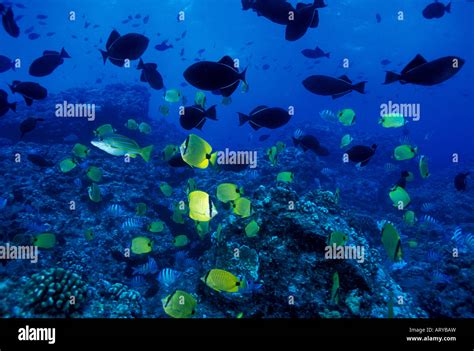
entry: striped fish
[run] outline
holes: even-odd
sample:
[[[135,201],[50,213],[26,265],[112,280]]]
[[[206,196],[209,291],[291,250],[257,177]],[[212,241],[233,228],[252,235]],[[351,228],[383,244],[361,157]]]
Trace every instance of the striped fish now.
[[[330,122],[337,122],[338,120],[338,119],[335,113],[327,108],[319,113],[319,116],[324,120]]]
[[[131,287],[136,288],[144,287],[146,285],[146,281],[144,277],[140,275],[135,275],[131,280]]]
[[[142,265],[133,268],[133,275],[142,275],[153,274],[157,273],[158,269],[156,262],[153,258],[149,257],[148,262]]]
[[[434,225],[439,225],[439,223],[436,219],[429,215],[424,215],[421,220],[422,223],[428,223]]]
[[[304,134],[302,130],[300,129],[296,129],[293,135],[293,138],[297,140],[298,140],[302,138]]]
[[[435,207],[436,206],[432,203],[423,203],[421,207],[421,210],[424,212],[428,212],[432,211]]]
[[[384,167],[385,172],[390,173],[396,171],[400,168],[399,166],[392,163],[386,163],[385,162]]]
[[[125,210],[124,209],[121,205],[117,204],[113,204],[109,206],[108,207],[106,212],[115,217],[119,217],[124,215],[125,214]]]
[[[163,285],[166,287],[168,287],[176,282],[177,279],[181,276],[181,272],[179,272],[170,268],[163,268],[158,275],[157,279],[161,285]]]
[[[451,238],[456,244],[460,244],[463,240],[463,232],[461,227],[459,226],[457,226],[454,231],[453,234],[452,238]]]
[[[132,229],[139,228],[143,226],[143,222],[140,219],[136,218],[128,218],[122,223],[121,228],[124,229]]]

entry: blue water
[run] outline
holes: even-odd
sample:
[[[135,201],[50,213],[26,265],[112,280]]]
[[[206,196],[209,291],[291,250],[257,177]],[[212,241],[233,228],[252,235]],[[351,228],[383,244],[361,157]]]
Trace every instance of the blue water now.
[[[8,141],[1,143],[5,160],[18,148],[46,153],[50,147],[56,147],[51,156],[56,164],[67,156],[72,144],[47,143],[48,128],[39,128],[21,141],[14,132],[22,119],[43,114],[34,106],[27,108],[19,95],[12,95],[7,87],[13,80],[37,82],[48,89],[49,96],[71,89],[97,90],[98,98],[108,98],[111,105],[132,86],[138,85],[147,88],[151,95],[146,116],[127,116],[152,124],[151,136],[125,130],[121,119],[120,132],[136,139],[142,147],[154,143],[156,156],[166,144],[181,144],[188,133],[195,133],[210,143],[215,150],[258,150],[262,168],[258,167],[256,179],[246,173],[234,175],[197,171],[180,175],[155,158],[149,165],[140,158],[133,160],[135,169],[129,177],[148,171],[143,188],[137,180],[123,175],[120,162],[90,145],[90,130],[114,120],[114,116],[74,129],[63,128],[64,135],[53,135],[61,138],[73,133],[79,135],[79,142],[92,148],[93,161],[107,172],[103,185],[108,188],[99,208],[91,208],[85,185],[72,179],[81,177],[79,172],[68,178],[55,167],[50,173],[30,167],[16,181],[11,175],[17,172],[12,162],[2,161],[2,171],[10,175],[2,190],[9,201],[1,211],[2,221],[10,224],[33,198],[69,200],[77,192],[81,217],[70,219],[56,207],[50,208],[46,220],[55,225],[54,212],[58,210],[55,230],[74,232],[68,244],[75,246],[79,265],[97,254],[89,248],[83,251],[79,240],[86,225],[102,225],[103,235],[111,237],[100,248],[105,256],[130,239],[111,234],[122,222],[105,222],[101,210],[114,203],[126,203],[132,214],[137,203],[144,200],[152,209],[159,182],[166,181],[176,189],[183,188],[189,176],[211,187],[225,181],[242,183],[251,199],[259,185],[274,188],[276,173],[290,169],[296,174],[293,187],[300,196],[316,188],[313,178],[319,178],[322,190],[341,190],[341,210],[332,216],[347,219],[344,211],[372,216],[372,230],[357,228],[381,254],[380,266],[391,272],[374,223],[381,219],[395,220],[406,236],[417,241],[422,248],[405,256],[410,265],[429,271],[434,268],[424,265],[426,253],[437,247],[449,256],[453,247],[451,237],[455,227],[461,225],[465,236],[474,230],[472,179],[468,181],[467,192],[457,192],[452,181],[458,172],[474,171],[472,132],[474,128],[472,109],[474,2],[459,0],[452,1],[452,11],[439,19],[427,20],[421,14],[430,1],[326,0],[328,6],[319,10],[319,28],[310,28],[302,38],[293,42],[285,41],[285,27],[274,23],[250,10],[244,12],[239,0],[82,1],[33,0],[23,3],[26,8],[13,7],[15,15],[24,15],[18,22],[22,34],[15,39],[0,28],[1,55],[21,60],[21,68],[1,73],[2,89],[8,92],[10,102],[17,101],[20,106],[18,114],[10,111],[0,119],[0,136]],[[166,104],[164,94],[167,89],[178,88],[191,104],[198,89],[184,82],[183,72],[197,59],[216,61],[226,55],[240,61],[240,70],[247,68],[248,93],[238,87],[229,106],[221,104],[222,97],[206,92],[207,106],[217,104],[218,122],[207,121],[202,131],[184,131],[177,116],[180,103],[170,104],[169,116],[160,115],[159,107]],[[137,32],[151,39],[142,61],[156,63],[166,88],[156,92],[140,81],[135,60],[130,68],[120,68],[102,60],[100,52],[113,28],[121,34]],[[386,71],[400,72],[419,53],[429,61],[445,56],[458,56],[466,61],[459,73],[443,83],[429,87],[410,84],[383,84]],[[420,209],[423,202],[436,203],[435,209],[428,213],[441,222],[441,228],[433,230],[406,228],[388,199],[388,188],[397,181],[399,172],[406,168],[418,177],[408,189],[413,201],[412,208],[420,219],[424,214]],[[424,286],[407,284],[405,292],[432,317],[472,317],[472,307],[466,304],[472,280],[472,247],[468,246],[458,269],[438,269],[457,283],[452,304],[462,307],[438,311],[417,300]],[[198,279],[209,267],[212,241],[199,242],[190,220],[185,231],[196,243],[186,249],[191,269],[185,286],[199,297],[202,308],[197,317],[230,317],[221,311],[212,310],[210,297],[200,291],[207,288]],[[296,113],[283,128],[255,132],[249,125],[239,126],[237,112],[248,113],[259,105],[294,107]],[[317,74],[338,77],[345,74],[355,83],[367,81],[365,95],[354,92],[338,99],[312,94],[301,83],[306,77]],[[417,122],[410,121],[405,128],[385,129],[378,124],[381,105],[389,102],[419,104],[422,118]],[[362,172],[341,162],[340,137],[349,132],[354,139],[353,144],[378,145],[379,149]],[[416,160],[396,162],[390,154],[404,133],[421,154],[428,156],[431,178],[420,180]],[[46,50],[60,50],[64,47],[71,56],[50,75],[39,78],[28,75],[28,65]],[[37,268],[29,266],[17,267],[14,275],[5,270],[0,273],[3,279],[14,282],[44,268],[64,265],[64,249],[59,241]],[[330,151],[329,157],[321,157],[293,148],[291,137],[296,128],[316,135]],[[344,108],[354,109],[357,123],[349,127],[323,120],[318,114],[327,108],[335,113]],[[102,272],[104,280],[131,285],[131,278],[121,279],[117,261],[98,263],[94,270]],[[271,171],[264,151],[280,140],[288,145],[277,169]],[[26,307],[16,314],[11,311],[19,302],[12,297],[1,310],[3,316],[30,316]],[[330,58],[308,59],[300,51],[317,46],[330,53]],[[159,270],[173,263],[175,252],[160,248]],[[46,185],[53,177],[55,182],[69,184],[69,196],[62,187],[58,194]],[[247,316],[289,317],[286,313],[271,315],[255,312],[259,306],[247,307]],[[82,268],[82,274],[96,293],[103,287]],[[170,137],[160,125],[171,126],[182,134],[179,140]],[[30,227],[41,229],[44,219],[32,214]],[[41,37],[31,41],[23,31],[32,26]],[[159,52],[153,47],[167,39],[173,48]],[[84,316],[99,316],[89,299]],[[142,316],[163,317],[163,312],[149,308]],[[401,285],[411,279],[392,272],[394,281]],[[156,200],[163,209],[180,198]],[[384,169],[386,162],[398,165],[397,171],[388,174]],[[123,83],[123,91],[107,90],[107,84]],[[322,168],[335,169],[337,175],[321,176]],[[399,317],[414,317],[422,314],[400,310]],[[46,25],[38,24],[37,14],[47,15]],[[376,312],[366,310],[364,317],[384,317]],[[271,134],[271,138],[263,143],[256,140],[262,134]],[[450,289],[443,283],[435,286],[433,292]],[[155,207],[146,220],[159,216],[160,211]],[[23,188],[25,199],[18,199],[14,192]],[[4,236],[11,240],[15,233],[3,228]],[[123,24],[124,19],[137,14],[142,17]],[[185,11],[185,21],[177,21],[178,11]],[[7,295],[22,294],[9,285]],[[148,299],[166,297],[162,290]],[[67,14],[75,10],[76,20],[70,21]],[[36,183],[45,185],[32,196]],[[263,235],[269,237],[278,233],[268,229]],[[290,273],[282,271],[273,273],[275,278]],[[459,154],[459,163],[452,163],[453,154]],[[19,227],[30,218],[20,216]],[[216,202],[214,188],[203,189],[213,195]],[[119,195],[113,184],[123,186]],[[341,309],[342,317],[354,316]],[[385,66],[380,63],[385,58],[392,62]],[[148,15],[149,23],[143,24],[143,17]],[[380,14],[381,22],[377,23],[375,14]],[[214,231],[222,217],[212,225]],[[350,287],[341,283],[347,294]],[[347,58],[350,67],[342,67]],[[144,298],[144,307],[152,302]],[[80,99],[79,92],[70,100]],[[56,117],[41,115],[51,121]],[[56,34],[46,38],[48,31]]]

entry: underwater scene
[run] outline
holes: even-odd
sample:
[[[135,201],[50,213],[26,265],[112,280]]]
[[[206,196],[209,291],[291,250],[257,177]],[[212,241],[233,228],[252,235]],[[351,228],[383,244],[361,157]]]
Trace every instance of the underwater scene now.
[[[179,318],[208,319],[473,318],[474,266],[474,156],[472,103],[474,0],[142,0],[43,0],[1,1],[0,6],[0,220],[0,316],[4,318]]]

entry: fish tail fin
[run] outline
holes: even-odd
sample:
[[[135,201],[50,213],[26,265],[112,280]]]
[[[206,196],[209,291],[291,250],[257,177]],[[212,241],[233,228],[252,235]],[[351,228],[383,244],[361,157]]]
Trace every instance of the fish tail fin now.
[[[151,157],[151,153],[153,149],[153,145],[150,145],[142,149],[141,150],[140,154],[145,161],[147,162],[149,161]]]
[[[140,57],[139,63],[137,67],[138,71],[140,69],[142,69],[144,68],[144,64],[142,59]]]
[[[385,82],[382,84],[389,84],[400,80],[401,78],[402,77],[398,74],[393,72],[387,71],[386,73]]]
[[[104,64],[105,64],[108,57],[108,52],[104,51],[100,49],[98,50],[101,52]]]
[[[451,2],[449,2],[445,7],[445,9],[447,13],[451,13]]]
[[[247,66],[240,74],[239,76],[240,80],[241,80],[246,84],[247,84],[246,79],[246,72],[248,68]]]
[[[209,160],[210,164],[213,166],[215,166],[217,161],[217,152],[215,152],[211,154]]]
[[[66,52],[64,48],[62,48],[60,55],[62,58],[71,58],[71,56]]]
[[[206,117],[207,117],[213,120],[217,120],[216,113],[216,105],[212,105],[205,113]]]
[[[17,104],[16,102],[9,104],[9,107],[12,111],[16,112],[16,108]]]
[[[364,92],[366,82],[365,81],[363,82],[358,83],[352,86],[353,90],[354,90],[362,94],[365,94],[365,90]]]
[[[241,126],[250,120],[250,117],[242,113],[238,113],[239,117],[239,126]]]
[[[323,8],[327,6],[324,2],[324,0],[314,0],[313,6],[317,8]]]

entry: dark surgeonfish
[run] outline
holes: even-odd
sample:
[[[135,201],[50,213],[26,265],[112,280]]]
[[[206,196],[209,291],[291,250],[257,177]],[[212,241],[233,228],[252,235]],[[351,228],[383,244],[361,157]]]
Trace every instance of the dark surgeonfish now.
[[[135,60],[141,57],[142,55],[148,47],[149,39],[143,35],[135,33],[129,33],[122,36],[115,30],[113,30],[108,39],[106,45],[106,51],[100,50],[105,65],[107,58],[113,64],[117,66],[123,67],[125,60]]]
[[[234,62],[232,58],[228,56],[224,56],[219,62],[203,61],[197,62],[186,69],[183,75],[187,82],[197,88],[208,91],[220,91],[221,96],[228,97],[237,89],[240,81],[246,83],[245,79],[246,69],[240,73],[234,66]]]
[[[174,156],[170,158],[167,162],[170,166],[176,168],[189,167],[189,165],[183,160],[181,155],[180,152],[179,152],[174,155]]]
[[[173,46],[172,44],[168,44],[168,39],[162,41],[162,43],[155,45],[155,49],[159,51],[164,51],[173,48]]]
[[[374,144],[370,147],[362,145],[356,145],[351,148],[346,152],[348,156],[350,161],[356,163],[361,167],[366,166],[369,161],[371,158],[375,153],[377,146],[378,145]]]
[[[301,38],[306,32],[310,28],[316,28],[319,24],[319,14],[317,9],[326,7],[323,0],[314,0],[313,4],[308,4],[298,3],[295,10],[294,15],[294,19],[290,20],[286,28],[285,35],[285,39],[289,41],[295,41]]]
[[[38,154],[28,154],[27,156],[28,160],[37,166],[41,168],[46,168],[53,167],[54,165],[54,163],[48,160],[47,160],[42,156]]]
[[[0,56],[0,73],[6,72],[7,71],[11,69],[15,70],[15,63],[9,58],[5,56],[1,55]]]
[[[184,109],[184,113],[180,115],[180,123],[183,128],[187,130],[190,130],[194,128],[201,130],[207,118],[214,120],[217,120],[216,113],[216,105],[211,106],[209,109],[205,110],[199,105],[195,105],[193,106],[189,106]]]
[[[403,84],[409,83],[414,84],[428,86],[435,85],[441,83],[455,75],[461,69],[465,62],[464,59],[454,56],[448,56],[437,59],[433,61],[429,62],[422,56],[419,54],[398,74],[393,72],[387,71],[384,84],[389,84],[398,81]]]
[[[310,49],[305,49],[300,52],[306,57],[309,58],[316,59],[324,57],[330,58],[330,52],[326,53],[321,49],[318,47],[317,46],[314,50]]]
[[[0,89],[0,117],[4,115],[8,112],[8,110],[16,111],[16,103],[9,103],[8,100],[8,95],[4,90]]]
[[[156,90],[160,90],[164,87],[163,80],[161,74],[157,70],[157,64],[153,63],[145,63],[140,59],[137,69],[142,70],[141,76],[140,77],[140,81],[149,83],[150,87]]]
[[[70,58],[69,54],[62,48],[61,52],[54,51],[48,50],[44,51],[42,56],[33,61],[29,68],[29,74],[38,77],[42,77],[50,74],[60,65],[64,62],[64,58]]]
[[[329,156],[329,151],[326,147],[321,146],[319,140],[315,136],[311,135],[305,134],[299,129],[297,129],[294,134],[292,138],[294,146],[299,147],[305,152],[310,150],[319,156]]]
[[[248,116],[242,113],[238,113],[239,117],[239,125],[241,126],[247,122],[249,123],[254,130],[258,130],[261,128],[275,129],[287,124],[291,117],[291,114],[286,110],[282,108],[276,107],[271,108],[264,105],[256,107]]]
[[[305,79],[303,82],[304,87],[311,92],[318,95],[328,96],[331,95],[333,99],[338,98],[347,94],[354,90],[364,95],[365,81],[356,84],[352,84],[352,82],[346,75],[336,78],[328,76],[320,75],[314,75]]]
[[[42,118],[37,118],[29,117],[21,122],[20,126],[20,130],[21,134],[20,138],[23,138],[24,135],[34,130],[38,121],[44,121],[44,119]]]
[[[15,38],[19,36],[20,32],[20,30],[14,18],[14,15],[12,10],[10,6],[3,14],[2,17],[2,23],[5,30],[9,35]]]
[[[450,13],[451,11],[451,2],[449,2],[446,6],[436,0],[435,2],[430,4],[426,6],[422,13],[423,15],[426,19],[441,18],[446,13]]]
[[[24,99],[27,106],[31,106],[34,99],[35,100],[41,100],[47,98],[47,90],[38,83],[31,82],[27,82],[13,81],[13,83],[9,86],[13,94],[14,93],[18,93],[22,95]]]
[[[470,172],[466,172],[464,173],[460,173],[456,175],[454,179],[454,183],[456,190],[461,191],[466,191],[467,189],[467,179],[470,174]]]
[[[288,25],[289,21],[289,14],[296,12],[293,6],[285,0],[242,0],[242,4],[243,10],[247,10],[251,9],[255,11],[258,16],[262,16],[277,24]]]

